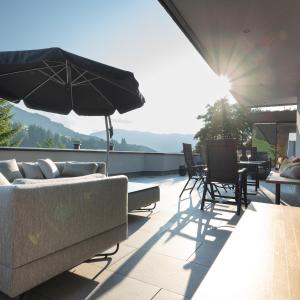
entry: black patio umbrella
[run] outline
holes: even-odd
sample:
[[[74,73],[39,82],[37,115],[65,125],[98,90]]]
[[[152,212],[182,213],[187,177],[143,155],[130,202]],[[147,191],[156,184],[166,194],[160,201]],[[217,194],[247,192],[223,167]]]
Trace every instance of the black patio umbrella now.
[[[11,102],[16,103],[23,101],[26,106],[33,109],[62,114],[69,114],[72,110],[79,115],[90,116],[105,116],[105,120],[107,136],[107,161],[108,163],[109,140],[112,136],[112,129],[110,117],[117,109],[120,114],[133,110],[142,106],[145,101],[138,88],[140,86],[134,77],[133,73],[115,68],[68,52],[58,48],[48,48],[46,49],[0,52],[0,97]]]

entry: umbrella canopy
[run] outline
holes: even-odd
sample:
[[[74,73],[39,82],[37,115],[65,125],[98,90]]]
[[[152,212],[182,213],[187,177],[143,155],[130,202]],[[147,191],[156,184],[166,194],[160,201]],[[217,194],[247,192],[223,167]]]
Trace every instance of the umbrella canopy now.
[[[124,113],[140,107],[146,102],[138,89],[139,85],[131,72],[122,70],[70,53],[59,48],[49,48],[47,49],[16,51],[0,52],[0,97],[12,102],[17,103],[23,100],[27,107],[44,111],[62,114],[69,114],[73,109],[78,115],[93,116],[111,116],[116,110],[120,113]]]

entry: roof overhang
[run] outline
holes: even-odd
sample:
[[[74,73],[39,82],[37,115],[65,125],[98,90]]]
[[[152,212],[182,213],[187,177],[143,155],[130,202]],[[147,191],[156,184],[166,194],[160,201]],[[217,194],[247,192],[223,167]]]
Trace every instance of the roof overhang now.
[[[253,123],[263,123],[267,124],[271,123],[275,123],[279,124],[286,123],[296,124],[296,110],[284,110],[280,111],[258,111],[250,112],[247,117],[250,122]]]
[[[235,0],[160,0],[159,1],[213,70],[219,75],[227,76],[232,84],[231,93],[241,104],[252,107],[263,106],[293,105],[297,103],[297,96],[299,92],[300,66],[300,40],[299,36],[300,28],[300,1],[296,0]]]

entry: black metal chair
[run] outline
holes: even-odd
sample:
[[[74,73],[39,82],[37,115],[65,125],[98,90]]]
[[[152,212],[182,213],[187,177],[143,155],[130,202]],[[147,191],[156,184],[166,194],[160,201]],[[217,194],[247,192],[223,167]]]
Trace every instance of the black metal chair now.
[[[207,175],[205,179],[201,206],[201,210],[204,210],[205,201],[216,203],[215,198],[218,197],[234,199],[236,201],[223,201],[223,203],[236,204],[237,206],[237,214],[239,215],[241,211],[242,199],[242,193],[244,196],[245,204],[247,208],[247,168],[239,169],[237,162],[237,144],[235,140],[231,139],[221,139],[219,140],[211,140],[206,142],[207,170]],[[215,195],[213,187],[216,184],[234,186],[234,194],[233,196],[221,194]],[[211,192],[211,199],[206,199],[206,195],[209,187]]]
[[[183,143],[183,151],[185,159],[186,167],[188,175],[188,179],[182,191],[181,192],[179,197],[181,197],[183,193],[184,192],[189,190],[191,195],[193,190],[197,183],[197,182],[201,181],[200,182],[198,189],[203,183],[204,185],[204,177],[205,179],[204,170],[205,166],[203,165],[196,165],[193,158],[192,148],[191,144],[189,144]],[[194,183],[189,188],[189,183],[194,179]]]

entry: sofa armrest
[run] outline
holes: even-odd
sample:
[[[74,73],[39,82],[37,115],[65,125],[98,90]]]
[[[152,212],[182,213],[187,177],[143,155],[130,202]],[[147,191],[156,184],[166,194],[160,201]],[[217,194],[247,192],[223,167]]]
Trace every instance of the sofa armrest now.
[[[0,262],[11,267],[17,267],[56,251],[65,248],[102,233],[122,224],[127,224],[127,204],[128,200],[127,189],[127,176],[114,176],[101,179],[91,179],[84,181],[49,183],[45,182],[40,184],[11,186],[3,192],[4,199],[0,200],[2,209],[1,216],[1,228],[3,224],[5,229],[0,231],[1,250],[0,255]]]

